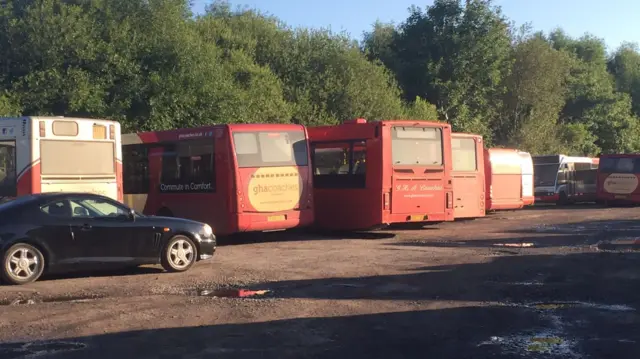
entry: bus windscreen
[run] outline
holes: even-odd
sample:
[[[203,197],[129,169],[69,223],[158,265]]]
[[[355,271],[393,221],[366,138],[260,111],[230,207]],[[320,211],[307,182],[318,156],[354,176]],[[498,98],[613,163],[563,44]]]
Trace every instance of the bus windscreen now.
[[[391,141],[392,145],[392,160],[394,165],[416,165],[439,166],[443,165],[442,131],[440,128],[432,127],[417,127],[393,126],[391,129],[392,137]]]
[[[636,174],[640,173],[640,157],[604,157],[600,159],[599,169],[603,173],[631,173]]]
[[[303,166],[308,166],[308,144],[304,131],[252,131],[250,132],[237,132],[233,133],[233,138],[237,163],[240,168],[257,167]]]
[[[534,186],[555,186],[557,176],[559,168],[559,163],[554,164],[536,164],[534,167]]]

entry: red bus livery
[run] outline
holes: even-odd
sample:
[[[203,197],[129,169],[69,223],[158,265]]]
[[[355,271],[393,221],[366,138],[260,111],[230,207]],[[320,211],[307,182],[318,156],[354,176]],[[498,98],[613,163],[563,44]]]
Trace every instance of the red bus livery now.
[[[123,136],[125,202],[134,208],[146,214],[183,217],[196,220],[210,224],[218,236],[240,232],[280,230],[310,225],[314,219],[307,133],[303,126],[286,124],[233,124],[197,128],[128,134]]]
[[[622,203],[636,204],[640,203],[640,154],[613,154],[611,155],[601,155],[597,175],[597,199],[607,204]]]
[[[451,129],[449,124],[421,121],[380,121],[368,122],[361,118],[338,125],[313,127],[308,128],[312,151],[314,178],[314,193],[316,224],[321,228],[337,230],[355,230],[375,228],[394,223],[418,223],[453,221],[453,190],[451,178]]]
[[[122,188],[122,169],[120,135],[120,126],[118,122],[105,120],[56,117],[0,117],[0,197],[15,197],[28,194],[51,192],[87,192],[99,194],[121,201],[123,197]]]
[[[519,209],[523,207],[522,176],[522,159],[518,151],[514,149],[490,148],[492,149],[485,149],[486,199],[486,210],[504,210]]]
[[[485,172],[483,139],[481,135],[458,133],[453,133],[451,141],[452,155],[452,176],[454,195],[454,218],[473,218],[485,216]]]

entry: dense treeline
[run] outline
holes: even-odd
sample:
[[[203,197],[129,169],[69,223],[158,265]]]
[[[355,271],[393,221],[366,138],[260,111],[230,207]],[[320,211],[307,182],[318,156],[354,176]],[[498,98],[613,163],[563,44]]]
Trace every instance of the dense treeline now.
[[[600,152],[640,152],[640,53],[634,45],[624,45],[609,55],[601,39],[586,35],[576,40],[559,30],[547,34],[516,27],[489,0],[438,0],[425,9],[411,8],[407,19],[398,26],[376,23],[360,44],[347,36],[320,29],[291,29],[274,18],[251,11],[232,11],[226,2],[215,1],[202,16],[193,16],[187,0],[7,0],[0,9],[0,115],[54,115],[99,117],[120,120],[126,131],[162,129],[218,123],[268,122],[272,123],[333,124],[349,118],[388,119],[408,118],[450,121],[455,130],[482,133],[493,146],[513,146],[536,153],[596,154]]]

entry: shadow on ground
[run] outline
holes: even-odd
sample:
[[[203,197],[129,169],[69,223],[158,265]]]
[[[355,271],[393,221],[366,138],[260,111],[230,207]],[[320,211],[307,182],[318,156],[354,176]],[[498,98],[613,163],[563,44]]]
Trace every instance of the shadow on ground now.
[[[254,285],[252,289],[268,289],[273,291],[272,295],[280,298],[339,299],[395,300],[446,300],[482,302],[493,301],[507,302],[542,301],[552,300],[595,301],[614,305],[621,300],[625,303],[640,304],[640,291],[635,290],[640,283],[640,253],[613,253],[603,252],[554,255],[500,256],[483,263],[420,267],[406,274],[364,277],[317,279],[271,282]]]
[[[423,267],[406,274],[350,278],[334,278],[263,283],[255,287],[272,289],[271,297],[340,300],[352,299],[421,301],[436,300],[440,303],[432,310],[316,318],[299,318],[259,323],[233,324],[137,331],[68,339],[57,345],[74,351],[58,351],[57,358],[106,358],[125,357],[148,358],[329,358],[443,358],[510,358],[523,356],[531,358],[581,358],[587,356],[598,358],[636,358],[639,350],[640,326],[640,293],[637,289],[640,282],[640,255],[635,253],[581,253],[566,255],[543,255],[500,257],[485,263]],[[43,346],[19,344],[1,344],[0,358],[20,357]]]

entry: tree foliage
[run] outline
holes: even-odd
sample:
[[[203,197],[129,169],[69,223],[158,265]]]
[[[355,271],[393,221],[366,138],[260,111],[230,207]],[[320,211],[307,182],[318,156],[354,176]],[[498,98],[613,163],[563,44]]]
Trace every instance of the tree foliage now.
[[[0,115],[59,115],[110,118],[121,122],[126,131],[165,129],[219,123],[269,123],[334,124],[350,118],[439,120],[451,123],[456,131],[481,133],[491,145],[515,147],[535,153],[558,153],[594,155],[601,152],[640,152],[640,52],[635,44],[625,44],[608,55],[604,41],[589,34],[574,39],[559,29],[546,34],[515,27],[491,0],[436,0],[424,9],[412,6],[406,19],[398,25],[376,22],[359,43],[345,34],[336,34],[324,29],[291,28],[274,17],[246,9],[233,10],[226,1],[213,1],[202,16],[191,14],[189,0],[23,0],[6,2],[0,9]]]

